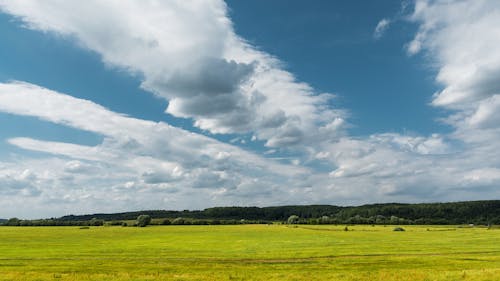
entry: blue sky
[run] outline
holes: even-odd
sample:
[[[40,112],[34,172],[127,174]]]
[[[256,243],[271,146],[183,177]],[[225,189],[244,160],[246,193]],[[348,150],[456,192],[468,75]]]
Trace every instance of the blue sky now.
[[[499,5],[494,1],[308,1],[221,1],[156,3],[152,1],[91,1],[79,3],[53,0],[43,6],[35,1],[18,2],[0,1],[0,196],[0,217],[18,216],[29,217],[145,209],[191,209],[230,205],[337,204],[344,205],[380,202],[428,202],[499,198],[500,166],[498,154],[500,93],[500,60],[497,33]]]

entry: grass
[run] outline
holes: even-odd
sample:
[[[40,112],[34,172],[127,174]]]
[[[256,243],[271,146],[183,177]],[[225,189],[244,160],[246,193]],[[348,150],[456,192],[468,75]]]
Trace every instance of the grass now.
[[[152,226],[144,228],[128,227],[92,227],[85,229],[74,227],[0,227],[0,280],[199,280],[435,280],[500,280],[500,229],[415,226],[404,226],[405,232],[394,232],[392,226],[349,226],[349,231],[344,231],[344,226],[305,226],[289,227],[281,225],[238,225],[234,226]]]

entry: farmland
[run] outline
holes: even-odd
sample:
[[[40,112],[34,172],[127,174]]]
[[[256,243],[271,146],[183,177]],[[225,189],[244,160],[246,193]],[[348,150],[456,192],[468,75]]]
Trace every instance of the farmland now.
[[[87,229],[76,227],[0,227],[0,280],[210,280],[500,280],[500,229],[481,227],[431,226],[404,226],[405,232],[393,232],[393,226],[349,226],[346,232],[345,226],[321,225],[211,225],[207,226],[151,226],[143,228],[131,227],[91,227]]]

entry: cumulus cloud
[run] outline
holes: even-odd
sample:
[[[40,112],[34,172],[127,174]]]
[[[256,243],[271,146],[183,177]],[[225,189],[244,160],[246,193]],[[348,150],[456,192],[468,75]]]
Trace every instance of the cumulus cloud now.
[[[439,70],[436,81],[444,85],[444,89],[435,95],[432,105],[462,110],[476,107],[477,103],[500,92],[500,85],[497,78],[500,73],[500,56],[497,51],[500,40],[500,31],[498,27],[500,23],[500,8],[498,2],[485,0],[473,1],[436,1],[418,0],[415,4],[415,9],[410,19],[418,23],[420,27],[415,37],[408,47],[409,53],[416,53],[422,50],[428,51],[438,64]]]
[[[455,128],[452,137],[473,146],[489,147],[500,138],[500,121],[498,112],[500,96],[500,55],[498,51],[500,44],[500,4],[496,1],[481,0],[475,1],[433,1],[417,0],[410,20],[419,24],[419,29],[413,40],[408,46],[408,53],[425,52],[427,56],[437,68],[437,82],[442,85],[443,89],[435,94],[431,104],[436,107],[447,109],[452,113],[443,121]]]
[[[0,1],[0,9],[21,19],[27,28],[54,33],[78,42],[81,46],[98,53],[107,65],[125,69],[141,78],[143,88],[169,101],[166,112],[178,117],[193,118],[195,126],[213,133],[252,133],[269,146],[278,147],[309,143],[317,138],[305,138],[316,134],[317,127],[323,126],[342,116],[340,111],[328,110],[326,95],[318,95],[309,85],[297,81],[292,74],[282,69],[278,60],[248,44],[234,33],[225,2],[218,0],[196,2],[186,1],[163,2],[153,1],[67,1],[54,0],[41,3],[37,1]],[[331,128],[340,132],[341,128]]]

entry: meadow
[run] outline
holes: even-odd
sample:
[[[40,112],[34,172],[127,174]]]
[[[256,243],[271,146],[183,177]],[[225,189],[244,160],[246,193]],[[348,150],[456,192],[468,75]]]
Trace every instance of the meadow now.
[[[149,226],[144,228],[132,227],[91,227],[87,230],[76,227],[0,227],[0,280],[215,280],[500,280],[500,229],[488,229],[484,227],[427,226],[404,226],[405,232],[393,232],[394,226],[349,226],[349,231],[344,230],[345,226],[315,225],[288,226],[284,225],[211,225],[207,226]]]

